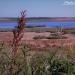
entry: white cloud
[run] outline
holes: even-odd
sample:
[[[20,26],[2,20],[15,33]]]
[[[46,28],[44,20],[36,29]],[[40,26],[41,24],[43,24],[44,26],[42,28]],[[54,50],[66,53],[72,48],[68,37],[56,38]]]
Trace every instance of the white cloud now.
[[[75,5],[75,2],[73,1],[65,1],[63,5],[69,5],[70,6]]]

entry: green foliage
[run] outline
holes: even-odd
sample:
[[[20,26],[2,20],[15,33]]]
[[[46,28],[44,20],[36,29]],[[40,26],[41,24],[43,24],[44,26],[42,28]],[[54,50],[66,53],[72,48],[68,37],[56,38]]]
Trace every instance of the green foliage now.
[[[45,65],[46,61],[46,57],[44,55],[40,54],[38,54],[34,55],[31,59],[32,71],[33,75],[45,75],[45,67],[46,63]]]
[[[54,52],[50,52],[50,50],[47,54],[46,52],[44,53],[36,53],[32,55],[31,56],[31,52],[30,54],[31,50],[28,45],[24,44],[20,45],[19,52],[20,50],[19,55],[15,58],[15,62],[14,60],[11,55],[12,55],[9,47],[3,43],[1,43],[0,46],[0,75],[75,75],[75,64],[73,59],[71,62],[69,58],[68,57],[66,61],[66,57],[65,59],[58,59],[56,56],[56,55],[59,50],[59,49],[52,48],[54,49]]]
[[[74,75],[73,69],[73,65],[72,67],[71,62],[70,65],[68,61],[65,61],[61,60],[63,61],[58,60],[54,60],[50,65],[49,69],[48,67],[48,72],[52,74],[50,75]]]

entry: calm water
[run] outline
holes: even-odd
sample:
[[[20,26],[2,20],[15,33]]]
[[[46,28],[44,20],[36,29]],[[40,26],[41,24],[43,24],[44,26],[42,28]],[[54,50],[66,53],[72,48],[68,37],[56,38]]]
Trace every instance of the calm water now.
[[[54,27],[58,26],[67,27],[75,27],[75,21],[29,21],[25,24],[30,25],[46,25],[48,27]],[[3,22],[0,21],[0,28],[14,28],[18,23],[15,21]]]

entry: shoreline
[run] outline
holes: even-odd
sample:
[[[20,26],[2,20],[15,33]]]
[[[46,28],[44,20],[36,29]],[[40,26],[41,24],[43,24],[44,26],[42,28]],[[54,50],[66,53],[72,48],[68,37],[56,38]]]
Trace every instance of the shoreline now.
[[[48,21],[52,20],[59,21],[69,21],[70,20],[75,21],[75,17],[27,17],[26,20],[29,21],[30,21],[43,20],[48,20]],[[0,21],[18,21],[18,18],[16,17],[2,17],[1,19],[0,17]]]

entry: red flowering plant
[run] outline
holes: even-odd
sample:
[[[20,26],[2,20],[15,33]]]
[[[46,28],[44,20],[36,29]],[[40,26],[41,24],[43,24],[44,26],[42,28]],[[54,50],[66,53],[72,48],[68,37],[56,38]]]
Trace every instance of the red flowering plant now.
[[[13,28],[13,36],[14,34],[13,43],[13,51],[12,49],[13,56],[15,56],[17,52],[19,44],[20,44],[21,40],[23,37],[25,24],[26,22],[26,17],[25,19],[26,13],[25,15],[26,11],[21,11],[21,16],[18,20],[18,24],[15,28],[14,30]]]

